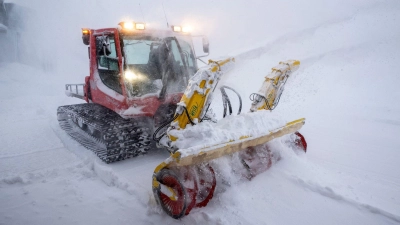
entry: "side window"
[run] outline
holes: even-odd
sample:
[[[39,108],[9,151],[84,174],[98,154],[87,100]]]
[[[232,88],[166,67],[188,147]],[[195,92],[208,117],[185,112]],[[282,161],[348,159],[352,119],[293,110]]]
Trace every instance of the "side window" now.
[[[185,58],[188,63],[189,66],[192,67],[194,66],[194,63],[193,63],[195,59],[194,58],[190,44],[185,41],[178,39],[178,41],[179,43]]]
[[[182,52],[182,56],[183,56],[186,63],[189,75],[189,77],[193,76],[196,72],[197,70],[195,62],[195,58],[192,50],[192,46],[187,42],[183,40],[179,39],[177,39],[181,48]],[[183,65],[183,63],[180,64]],[[175,56],[175,53],[174,54]]]
[[[98,69],[117,71],[119,71],[118,65],[118,61],[115,44],[115,40],[114,35],[101,35],[96,37],[96,44],[98,64]]]
[[[172,40],[171,43],[171,47],[173,55],[176,61],[179,62],[180,65],[183,66],[183,64],[181,56],[179,52],[179,50],[177,44],[175,40]]]
[[[113,34],[109,35],[102,35],[96,36],[96,45],[98,69],[99,75],[102,81],[106,86],[115,91],[122,94],[122,89],[120,83],[120,73],[118,63],[118,59],[116,50],[116,46],[115,39]]]

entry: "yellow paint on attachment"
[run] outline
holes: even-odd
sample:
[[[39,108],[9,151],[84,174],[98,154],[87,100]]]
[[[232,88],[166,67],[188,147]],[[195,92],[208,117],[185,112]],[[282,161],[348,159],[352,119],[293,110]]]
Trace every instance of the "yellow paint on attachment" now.
[[[298,60],[294,60],[293,64],[291,65],[298,66],[300,65],[300,61]]]
[[[160,184],[157,180],[155,176],[153,176],[152,187],[155,188],[159,188],[160,186]]]
[[[269,93],[267,97],[266,95],[266,99],[270,107],[273,108],[274,106],[273,104],[275,100],[275,97],[273,96],[277,96],[275,94],[276,90],[274,89],[272,89]],[[266,100],[265,102],[264,100],[263,103],[257,110],[261,110],[265,109],[266,110],[270,110],[267,106]]]
[[[202,80],[196,81],[196,84],[192,85],[197,85],[198,89],[194,90],[190,98],[184,94],[181,99],[180,103],[185,106],[191,120],[196,120],[194,119],[200,120],[200,116],[205,106],[205,103],[210,92],[214,87],[215,83],[214,82],[214,76],[207,76]],[[177,124],[177,128],[176,126],[175,129],[185,129],[187,125],[190,121],[186,112],[181,112],[173,122],[173,124]],[[220,67],[232,61],[233,62],[235,58],[228,58],[221,61],[215,61],[209,60],[210,67],[206,69],[215,72],[220,69]],[[171,141],[176,141],[178,138],[169,134],[168,136]]]
[[[274,83],[276,85],[277,85],[281,77],[282,76],[279,76],[275,78]]]
[[[186,95],[182,96],[181,102],[185,104],[191,119],[199,118],[202,110],[203,109],[205,100],[207,95],[210,90],[211,89],[206,89],[204,94],[199,93],[198,91],[194,91],[194,92],[191,98],[187,98],[187,96]],[[189,122],[189,118],[187,118],[187,116],[185,112],[184,112],[178,116],[174,121],[174,122],[178,122],[179,127],[180,129],[184,129]],[[200,88],[205,88],[205,84],[206,82],[204,79],[200,84]],[[177,140],[175,138],[175,140],[171,139],[173,141]]]
[[[183,95],[180,102],[185,104],[191,119],[199,119],[201,113],[204,107],[204,105],[211,87],[206,87],[207,81],[210,85],[214,83],[214,80],[207,80],[205,79],[200,81],[199,86],[198,86],[202,91],[200,94],[196,89],[190,98],[185,95]],[[189,122],[189,117],[188,119],[185,112],[184,112],[176,118],[173,122],[178,122],[179,128],[177,129],[184,129]],[[210,71],[215,72],[219,69],[219,66],[222,66],[229,62],[234,61],[233,57],[224,60],[216,62],[209,60],[209,63],[214,63],[219,64],[212,67]],[[172,141],[177,141],[177,137],[169,136]]]
[[[277,97],[276,95],[277,91],[280,87],[280,82],[283,82],[285,78],[287,78],[287,76],[286,76],[288,71],[295,71],[300,64],[300,60],[289,60],[284,62],[280,62],[278,66],[272,68],[272,70],[270,74],[265,77],[264,83],[260,92],[265,97],[265,101],[262,101],[262,103],[258,103],[257,102],[256,107],[252,108],[253,111],[255,109],[260,110],[264,110],[262,109],[271,110],[266,106],[269,105],[271,109],[275,107],[274,103]]]
[[[202,80],[199,86],[199,87],[203,89],[205,87],[206,81],[207,80]]]
[[[304,125],[305,121],[305,118],[300,118],[300,119],[292,121],[287,123],[286,126],[289,126],[294,124],[297,123],[303,122]]]
[[[164,162],[163,162],[157,166],[154,171],[154,173],[156,173],[160,171],[162,169],[168,165]]]
[[[227,63],[231,61],[235,62],[233,61],[235,61],[234,58],[227,58],[227,59],[220,61],[217,62],[212,60],[209,60],[209,64],[211,63],[215,63],[218,65],[213,66],[211,69],[212,72],[215,72],[221,68],[218,67],[222,66]]]
[[[179,161],[181,157],[181,153],[178,151],[171,155],[172,159],[173,157],[175,161],[179,162]]]

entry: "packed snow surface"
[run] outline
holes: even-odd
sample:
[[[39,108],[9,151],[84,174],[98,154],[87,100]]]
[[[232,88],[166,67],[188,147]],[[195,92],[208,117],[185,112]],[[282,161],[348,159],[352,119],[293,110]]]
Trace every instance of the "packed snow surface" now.
[[[17,5],[14,9],[23,13],[18,27],[8,27],[7,40],[14,34],[17,53],[1,52],[0,77],[0,224],[228,224],[400,224],[400,103],[400,2],[393,0],[346,0],[246,1],[126,1],[111,2],[104,0],[79,1],[13,0]],[[84,77],[89,74],[87,48],[82,42],[80,28],[115,27],[121,20],[128,19],[146,22],[148,26],[164,28],[167,23],[171,24],[192,25],[196,34],[206,34],[210,39],[211,60],[227,56],[236,57],[236,67],[223,77],[219,84],[234,87],[242,96],[244,113],[251,107],[247,97],[259,89],[264,78],[278,62],[290,59],[301,60],[300,68],[289,78],[279,104],[273,112],[265,112],[266,122],[254,126],[273,126],[276,121],[285,122],[305,117],[306,123],[301,130],[308,142],[307,154],[297,153],[285,145],[282,138],[270,142],[271,146],[280,151],[281,159],[272,168],[249,181],[238,179],[232,172],[228,158],[221,158],[212,163],[219,172],[216,192],[207,207],[196,209],[181,220],[175,220],[166,215],[155,202],[151,188],[151,178],[154,168],[170,155],[165,151],[155,149],[146,155],[108,165],[73,140],[57,125],[56,111],[58,106],[83,102],[64,95],[64,85],[68,83],[84,83]],[[238,124],[231,124],[228,116],[222,122],[235,133],[244,132],[242,127],[252,126],[244,119]],[[194,134],[203,137],[221,135],[209,124],[203,124],[205,132]],[[217,91],[212,106],[219,119],[223,112]],[[14,56],[4,61],[4,54]]]

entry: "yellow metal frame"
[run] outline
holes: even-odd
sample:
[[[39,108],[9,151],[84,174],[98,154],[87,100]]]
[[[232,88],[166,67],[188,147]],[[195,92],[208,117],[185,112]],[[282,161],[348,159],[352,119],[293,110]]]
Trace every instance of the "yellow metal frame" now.
[[[278,66],[272,68],[271,73],[266,76],[263,84],[261,88],[258,93],[260,95],[264,97],[266,101],[257,102],[253,102],[251,109],[251,111],[261,110],[264,109],[269,110],[273,109],[276,105],[275,104],[276,98],[280,96],[278,96],[278,91],[284,83],[284,82],[290,75],[293,72],[299,67],[301,61],[295,60],[287,60],[289,61],[280,62]]]
[[[194,78],[202,77],[202,79],[190,79],[189,85],[177,106],[181,108],[177,110],[178,117],[171,124],[178,125],[173,128],[178,129],[185,129],[187,124],[189,124],[189,119],[184,110],[187,110],[191,120],[198,121],[206,105],[207,98],[214,88],[223,72],[221,69],[226,65],[234,62],[234,58],[229,58],[219,61],[209,61],[209,66],[205,68],[199,70],[194,76]],[[176,142],[177,138],[169,134],[168,135],[171,140]],[[187,109],[182,108],[184,107]]]

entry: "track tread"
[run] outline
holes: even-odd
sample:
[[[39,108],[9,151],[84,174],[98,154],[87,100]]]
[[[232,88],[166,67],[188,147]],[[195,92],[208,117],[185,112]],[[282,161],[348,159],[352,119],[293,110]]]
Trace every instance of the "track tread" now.
[[[147,153],[150,148],[150,129],[147,123],[139,119],[124,119],[112,110],[97,104],[91,103],[86,103],[74,105],[60,106],[57,111],[57,115],[60,127],[81,144],[92,151],[100,157],[104,162],[109,163],[133,157]]]

